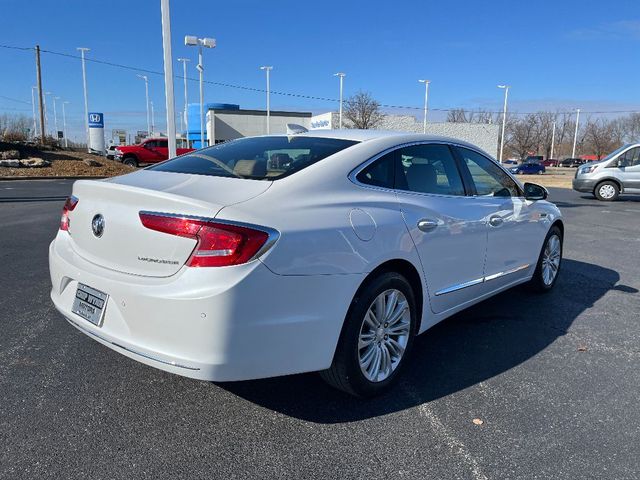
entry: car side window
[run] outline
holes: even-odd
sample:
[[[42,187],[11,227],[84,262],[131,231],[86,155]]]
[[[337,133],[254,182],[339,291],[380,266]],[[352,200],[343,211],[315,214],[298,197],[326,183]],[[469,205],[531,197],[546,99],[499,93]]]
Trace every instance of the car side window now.
[[[626,152],[619,157],[618,162],[619,166],[627,167],[636,166],[640,165],[640,147],[636,147],[626,151]]]
[[[358,181],[364,184],[387,188],[394,188],[395,160],[395,152],[390,152],[376,160],[369,165],[359,173],[356,177]]]
[[[168,148],[168,141],[159,141],[158,143],[158,147],[161,148]]]
[[[477,195],[482,196],[496,196],[500,197],[521,196],[520,189],[515,181],[495,163],[486,157],[472,150],[461,147],[456,147],[469,171],[475,186]]]
[[[443,144],[421,144],[402,148],[398,150],[396,178],[395,185],[397,189],[421,193],[461,196],[465,195],[463,183],[455,160],[448,146]]]
[[[145,147],[148,148],[155,148],[158,146],[158,142],[153,140],[145,143]]]

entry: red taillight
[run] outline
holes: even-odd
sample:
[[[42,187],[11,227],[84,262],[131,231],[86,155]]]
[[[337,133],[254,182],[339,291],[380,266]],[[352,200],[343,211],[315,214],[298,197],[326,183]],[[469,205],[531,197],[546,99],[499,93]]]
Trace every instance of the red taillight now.
[[[142,223],[147,228],[164,233],[196,239],[197,244],[186,265],[192,267],[228,266],[245,263],[254,257],[268,240],[268,233],[263,231],[241,226],[224,224],[211,221],[179,217],[172,217],[141,212],[139,215]]]
[[[67,231],[69,230],[70,220],[69,222],[68,213],[74,210],[78,202],[78,198],[74,196],[71,196],[67,198],[63,207],[60,224],[60,230]]]

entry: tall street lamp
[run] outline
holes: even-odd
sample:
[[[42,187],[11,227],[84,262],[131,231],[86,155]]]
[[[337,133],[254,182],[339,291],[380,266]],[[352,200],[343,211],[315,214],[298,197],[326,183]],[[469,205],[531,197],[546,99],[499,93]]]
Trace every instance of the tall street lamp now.
[[[575,127],[573,145],[571,158],[575,158],[576,145],[577,141],[577,136],[578,132],[579,124],[580,109],[576,109],[576,123]]]
[[[170,12],[169,0],[161,0],[162,33],[163,41],[164,78],[165,82],[165,100],[169,158],[173,158],[177,155],[176,140],[175,114],[173,62],[171,43]]]
[[[151,134],[152,136],[155,135],[155,117],[154,106],[153,101],[150,101],[151,121]]]
[[[340,84],[339,103],[339,128],[342,129],[343,121],[343,80],[346,75],[346,74],[342,72],[338,72],[333,75],[339,77]]]
[[[35,91],[37,90],[37,86],[32,86],[31,89],[32,102],[33,118],[33,138],[35,138],[37,134],[37,122],[36,117],[35,96]]]
[[[88,100],[87,85],[86,76],[85,57],[85,53],[91,49],[84,47],[77,48],[81,53],[82,70],[83,80],[84,101],[85,117],[85,128],[87,148],[88,152],[91,152],[90,145],[89,133],[88,118]]]
[[[428,105],[428,90],[430,82],[430,80],[421,79],[417,81],[421,82],[419,83],[424,83],[425,87],[424,107],[423,128],[423,133],[426,134],[427,119]]]
[[[552,127],[552,137],[551,141],[550,158],[553,159],[555,158],[554,154],[555,138],[556,122],[554,120]]]
[[[274,68],[271,66],[261,66],[260,69],[266,71],[266,114],[267,116],[266,133],[270,135],[270,71]]]
[[[45,92],[44,103],[45,121],[48,127],[49,125],[50,127],[50,121],[48,116],[47,99],[48,96],[53,95],[52,92]]]
[[[69,104],[71,102],[67,101],[63,101],[62,105],[63,121],[63,130],[64,142],[65,148],[68,148],[68,141],[66,123],[66,116],[65,105]]]
[[[187,63],[191,60],[187,58],[178,58],[177,60],[183,63],[183,67],[184,93],[184,110],[183,115],[185,123],[186,148],[190,148],[189,145],[189,134],[188,111],[188,102],[187,79]]]
[[[56,100],[60,100],[60,97],[56,96],[53,97],[54,113],[54,127],[55,131],[54,133],[54,137],[57,141],[58,137],[58,132],[57,117]]]
[[[197,68],[199,72],[200,107],[200,131],[201,143],[200,148],[204,148],[205,136],[205,129],[204,125],[205,121],[204,112],[203,85],[203,73],[204,71],[202,49],[203,47],[210,48],[216,48],[216,40],[212,38],[199,38],[196,36],[187,35],[185,38],[185,45],[190,46],[198,46],[199,48]]]
[[[145,75],[137,74],[137,77],[143,79],[145,83],[145,98],[146,106],[147,128],[147,136],[151,136],[151,126],[149,106],[148,80],[148,77]]]
[[[505,138],[504,139],[505,134],[506,116],[507,112],[507,108],[508,94],[510,87],[509,85],[498,85],[497,87],[505,90],[504,100],[503,113],[503,117],[501,133],[501,140],[500,149],[499,162],[502,163]]]

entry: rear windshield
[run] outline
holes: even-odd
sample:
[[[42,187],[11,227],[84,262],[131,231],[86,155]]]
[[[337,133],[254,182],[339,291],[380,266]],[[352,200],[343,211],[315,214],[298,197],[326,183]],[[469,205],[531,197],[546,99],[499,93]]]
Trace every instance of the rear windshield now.
[[[148,169],[169,172],[216,176],[246,178],[262,180],[275,180],[299,171],[358,142],[348,140],[299,136],[272,136],[244,138],[223,143],[186,154],[151,167]]]

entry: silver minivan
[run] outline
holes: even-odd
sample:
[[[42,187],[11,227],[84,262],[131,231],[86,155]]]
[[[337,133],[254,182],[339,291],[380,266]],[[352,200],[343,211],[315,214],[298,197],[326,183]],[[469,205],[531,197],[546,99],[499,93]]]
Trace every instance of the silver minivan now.
[[[598,162],[591,162],[578,168],[573,183],[573,189],[577,191],[591,193],[598,199],[604,201],[611,201],[616,200],[620,193],[640,194],[640,142],[622,146]]]

